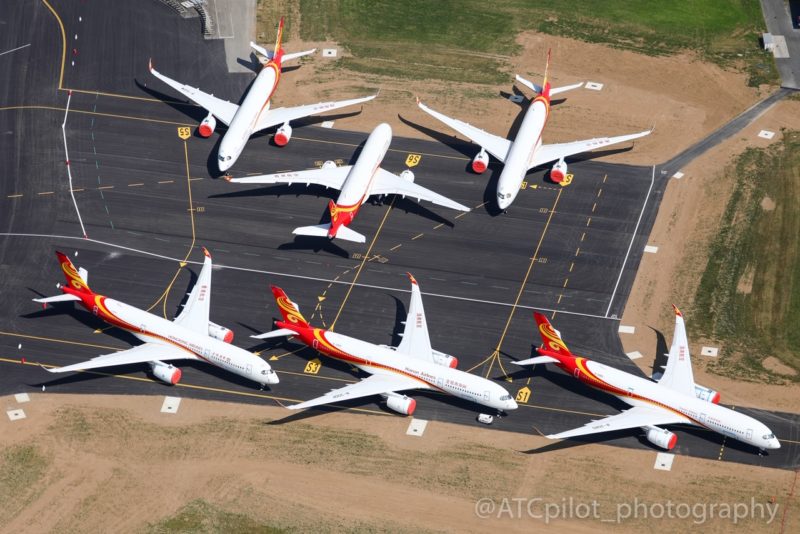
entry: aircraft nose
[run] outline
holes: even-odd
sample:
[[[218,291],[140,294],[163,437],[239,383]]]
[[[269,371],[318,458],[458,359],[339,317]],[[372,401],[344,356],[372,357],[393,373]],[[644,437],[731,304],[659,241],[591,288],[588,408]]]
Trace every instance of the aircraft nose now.
[[[267,376],[267,378],[266,383],[272,385],[277,384],[279,383],[279,379],[277,373],[273,370],[271,370]]]
[[[507,405],[506,410],[514,410],[518,408],[518,405],[516,401],[512,399],[508,401],[507,400]]]
[[[774,438],[774,439],[770,441],[769,446],[770,449],[780,449],[781,446],[779,440],[776,438]]]

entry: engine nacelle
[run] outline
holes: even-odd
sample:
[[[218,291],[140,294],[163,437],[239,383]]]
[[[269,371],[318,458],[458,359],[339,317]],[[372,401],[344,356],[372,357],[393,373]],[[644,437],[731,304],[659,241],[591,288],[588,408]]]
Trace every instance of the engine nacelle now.
[[[651,443],[666,450],[672,450],[676,444],[677,440],[677,435],[665,429],[649,426],[650,427],[645,427],[647,440]]]
[[[474,158],[472,162],[472,169],[476,174],[481,174],[487,170],[489,162],[489,155],[483,148]]]
[[[552,166],[550,173],[550,178],[553,182],[558,183],[562,182],[566,176],[568,167],[565,161],[561,159]]]
[[[399,176],[403,179],[409,182],[413,183],[415,179],[415,175],[414,174],[411,170],[407,169],[403,171],[402,171]]]
[[[287,145],[292,135],[292,128],[288,123],[284,123],[276,132],[273,139],[276,145],[280,147]]]
[[[698,399],[713,403],[714,404],[719,404],[721,398],[720,393],[710,388],[695,384],[695,395]]]
[[[323,169],[333,169],[337,167],[336,163],[334,161],[328,160],[323,163],[322,168]]]
[[[387,407],[396,412],[405,415],[412,415],[416,407],[416,402],[413,398],[395,393],[390,393],[385,395]]]
[[[198,130],[201,137],[206,138],[210,137],[213,133],[217,124],[216,118],[210,112],[203,120],[200,124]]]
[[[233,342],[234,335],[233,331],[225,327],[221,326],[209,321],[208,328],[208,335],[216,339],[229,343]]]
[[[150,362],[152,373],[154,377],[167,384],[171,385],[175,385],[180,381],[182,374],[182,370],[171,364],[168,364],[158,361]]]
[[[458,364],[458,360],[456,357],[434,350],[432,351],[433,357],[433,362],[439,365],[455,369]]]

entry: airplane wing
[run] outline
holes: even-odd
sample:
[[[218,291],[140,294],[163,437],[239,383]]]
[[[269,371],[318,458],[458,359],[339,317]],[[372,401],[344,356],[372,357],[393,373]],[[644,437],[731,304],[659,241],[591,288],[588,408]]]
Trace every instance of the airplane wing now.
[[[619,414],[592,421],[581,427],[571,430],[546,436],[551,439],[562,439],[605,432],[650,426],[683,423],[688,423],[688,419],[672,412],[652,407],[636,406]]]
[[[286,407],[294,410],[303,409],[326,404],[399,391],[418,388],[425,388],[424,383],[398,374],[375,374],[359,382],[337,389],[333,390],[320,397]]]
[[[199,89],[178,82],[160,73],[154,69],[151,61],[150,66],[150,72],[156,77],[211,113],[226,125],[229,125],[238,109],[237,105],[233,103],[213,96],[204,92]]]
[[[180,359],[199,359],[191,352],[173,345],[153,343],[146,343],[127,350],[99,356],[84,362],[57,368],[45,368],[48,372],[59,373],[108,367],[147,362],[158,360],[165,361]]]
[[[418,101],[418,106],[424,111],[432,116],[468,138],[483,148],[497,159],[504,163],[511,145],[511,141],[489,133],[462,121],[448,117],[426,106]]]
[[[340,190],[353,166],[347,166],[313,169],[301,171],[262,175],[228,179],[228,181],[235,183],[254,184],[315,184]]]
[[[568,157],[577,154],[590,151],[643,137],[650,134],[652,130],[648,130],[642,132],[621,136],[596,138],[587,140],[564,143],[545,145],[541,145],[538,150],[534,151],[533,155],[528,167],[531,169],[542,164]]]
[[[695,396],[695,387],[687,338],[684,321],[681,312],[673,305],[675,313],[675,327],[673,339],[664,373],[658,383],[673,390],[684,394],[693,397]]]
[[[370,192],[371,195],[392,194],[397,194],[431,202],[435,204],[462,211],[470,211],[470,208],[394,174],[381,168],[379,168],[374,179]]]
[[[212,261],[209,253],[204,247],[203,250],[205,256],[204,263],[199,276],[193,287],[181,313],[175,318],[174,322],[193,331],[205,334],[208,334],[209,326]]]
[[[397,352],[408,356],[428,361],[433,361],[433,353],[430,341],[425,314],[420,291],[418,284],[414,277],[408,273],[412,285],[411,292],[411,298],[401,342],[397,347]]]
[[[277,108],[270,110],[261,116],[254,130],[256,132],[297,119],[322,113],[345,107],[355,105],[375,99],[376,95],[366,97],[332,102],[326,102],[310,105],[306,105],[284,108]]]

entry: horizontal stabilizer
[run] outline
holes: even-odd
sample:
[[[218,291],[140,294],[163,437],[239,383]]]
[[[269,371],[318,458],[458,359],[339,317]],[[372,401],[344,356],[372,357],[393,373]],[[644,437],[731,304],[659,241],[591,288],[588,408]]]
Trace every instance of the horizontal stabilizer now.
[[[282,55],[282,62],[293,60],[308,55],[310,55],[316,52],[316,48],[310,50]]]
[[[284,328],[281,328],[270,332],[257,335],[250,336],[251,338],[260,339],[267,339],[279,337],[295,335],[297,333],[293,330]]]
[[[510,363],[522,366],[527,365],[532,365],[544,363],[559,363],[559,360],[550,356],[539,356],[528,359],[519,361],[514,361]]]
[[[80,298],[72,294],[64,294],[50,297],[33,299],[33,301],[40,303],[67,302],[70,301],[79,301]]]
[[[330,229],[330,224],[322,224],[320,225],[316,225],[297,228],[293,230],[293,234],[300,235],[322,237],[328,237],[328,233]],[[365,236],[350,229],[346,226],[342,225],[338,229],[334,237],[344,240],[360,243],[364,243],[366,240]]]
[[[565,92],[582,87],[584,82],[579,83],[550,89],[550,96]]]
[[[543,92],[543,88],[539,85],[532,82],[518,75],[515,76],[516,81],[524,85],[539,95]],[[575,89],[579,88],[583,85],[583,81],[579,83],[555,88],[551,88],[549,93],[551,96],[557,94],[569,91]]]

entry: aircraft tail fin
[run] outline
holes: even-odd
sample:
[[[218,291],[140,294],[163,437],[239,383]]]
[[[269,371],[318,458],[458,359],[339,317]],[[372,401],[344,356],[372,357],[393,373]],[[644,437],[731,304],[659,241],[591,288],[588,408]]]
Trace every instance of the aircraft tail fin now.
[[[279,65],[281,64],[283,53],[282,46],[281,48],[284,26],[284,17],[281,17],[278,27],[276,42],[272,59]]]
[[[66,279],[67,287],[80,292],[93,293],[88,284],[88,273],[85,268],[76,269],[70,259],[63,253],[56,251],[56,253],[63,272]]]
[[[534,315],[542,341],[544,352],[540,351],[540,354],[550,355],[571,356],[571,353],[562,340],[559,332],[555,330],[545,316],[538,312],[534,312]]]
[[[541,94],[549,99],[550,95],[550,84],[548,80],[549,72],[551,57],[551,49],[548,49],[544,77],[542,85],[542,89]]]
[[[298,306],[292,301],[280,287],[275,286],[271,286],[272,291],[277,303],[283,319],[284,326],[289,327],[308,328],[310,326],[301,313]],[[287,331],[292,328],[286,328]]]

